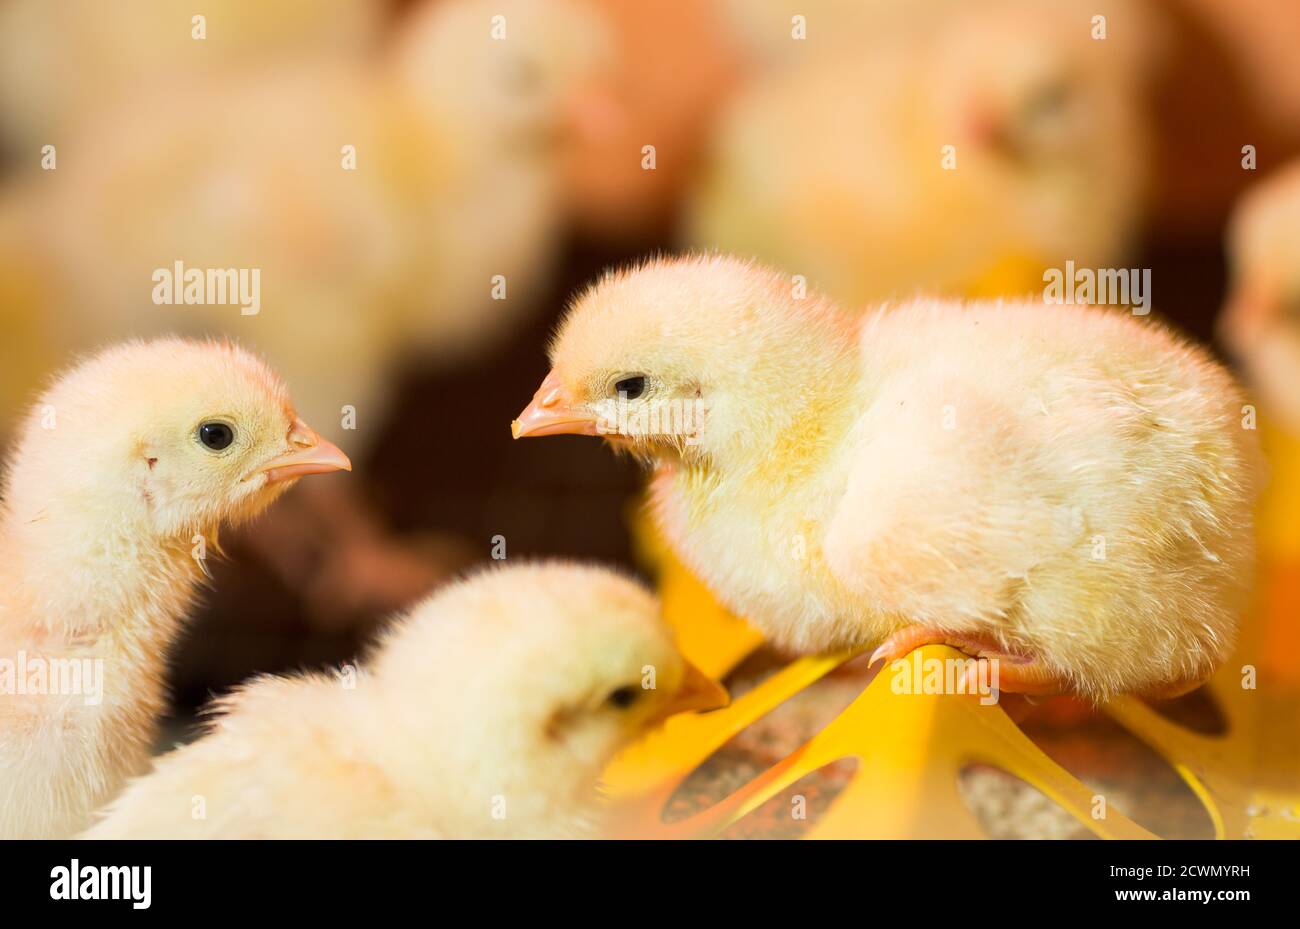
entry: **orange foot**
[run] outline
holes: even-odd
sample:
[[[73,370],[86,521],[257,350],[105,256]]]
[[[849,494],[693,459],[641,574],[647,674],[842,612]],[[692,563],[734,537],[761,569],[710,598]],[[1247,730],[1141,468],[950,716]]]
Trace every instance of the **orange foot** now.
[[[887,664],[927,644],[948,645],[982,662],[996,661],[996,676],[987,668],[970,668],[967,672],[968,683],[973,685],[977,680],[996,681],[997,689],[1003,692],[1039,696],[1057,695],[1071,692],[1073,688],[1068,680],[1032,656],[1011,654],[993,640],[974,635],[954,633],[914,624],[894,632],[873,653],[869,661],[872,666],[883,658]]]
[[[1010,653],[994,640],[976,635],[954,633],[915,624],[894,632],[870,655],[869,666],[883,659],[887,664],[926,644],[945,644],[981,661],[997,660],[997,675],[993,676],[988,668],[970,668],[967,672],[967,683],[972,686],[979,680],[996,681],[997,689],[1006,693],[1030,696],[1054,696],[1074,694],[1077,689],[1071,681],[1033,656]],[[1170,699],[1184,695],[1205,683],[1205,677],[1166,682],[1137,695],[1153,699]]]

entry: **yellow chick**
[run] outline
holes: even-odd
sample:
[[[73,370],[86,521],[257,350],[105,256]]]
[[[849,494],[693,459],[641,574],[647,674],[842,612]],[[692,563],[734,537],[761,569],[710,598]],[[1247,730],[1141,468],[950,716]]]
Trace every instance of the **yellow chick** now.
[[[949,642],[981,658],[999,658],[1000,690],[1031,693],[1074,692],[1099,700],[1119,692],[1172,693],[1197,685],[1222,661],[1233,641],[1238,607],[1251,565],[1254,433],[1241,427],[1241,394],[1226,370],[1158,325],[1119,313],[1065,305],[915,299],[852,317],[815,294],[800,298],[789,277],[720,255],[658,261],[604,278],[575,302],[551,347],[552,371],[514,426],[515,435],[602,434],[657,467],[651,490],[659,527],[682,559],[728,607],[785,647],[817,651],[887,640],[876,657],[896,657],[925,642]]]
[[[218,703],[211,734],[158,760],[153,772],[131,784],[87,835],[93,838],[503,838],[584,837],[601,832],[597,777],[614,754],[647,728],[673,713],[724,705],[726,692],[679,656],[652,594],[626,577],[601,568],[558,562],[489,569],[439,591],[399,619],[362,670],[335,677],[322,674],[260,679]]]
[[[303,62],[174,78],[136,96],[60,147],[59,169],[25,178],[27,249],[41,254],[48,294],[29,318],[54,320],[93,345],[129,334],[231,335],[263,354],[294,386],[299,409],[310,422],[340,422],[363,455],[383,432],[393,388],[404,365],[459,361],[508,333],[544,277],[558,236],[558,154],[573,122],[568,103],[601,58],[601,34],[589,11],[559,2],[541,5],[521,0],[452,0],[413,7],[388,53],[378,62]],[[361,561],[378,567],[364,572],[331,571],[329,557],[299,558],[318,538],[283,546],[262,535],[258,553],[288,587],[303,594],[314,617],[325,622],[337,604],[356,604],[360,612],[388,610],[429,589],[438,577],[437,564],[389,536],[387,528],[363,501],[339,498],[356,491],[351,483],[310,488],[304,509],[339,529]],[[303,536],[315,533],[308,522],[283,509],[275,515]]]
[[[1237,207],[1229,227],[1228,244],[1233,281],[1232,292],[1219,325],[1220,335],[1231,350],[1245,363],[1250,380],[1271,412],[1282,418],[1293,432],[1300,433],[1300,162],[1292,163],[1250,190]]]
[[[687,207],[685,238],[694,246],[752,256],[790,270],[847,305],[911,296],[919,291],[955,295],[1021,295],[1041,285],[1043,268],[1072,260],[1082,267],[1110,266],[1133,237],[1144,199],[1147,138],[1133,37],[1117,27],[1105,42],[1090,38],[1089,16],[1074,2],[1001,0],[986,4],[957,4],[928,29],[895,28],[862,34],[852,55],[809,55],[755,82],[725,114],[696,193]]]
[[[61,376],[30,411],[8,466],[0,512],[0,837],[64,837],[87,827],[91,814],[146,764],[155,721],[164,706],[164,663],[207,567],[204,561],[221,525],[244,521],[262,510],[300,476],[351,468],[347,456],[297,419],[282,381],[258,359],[231,345],[169,339],[127,343],[105,350]]]
[[[255,0],[208,0],[191,11],[168,0],[129,0],[120,3],[97,0],[5,0],[0,5],[0,134],[19,157],[37,159],[44,144],[61,145],[79,123],[155,81],[173,82],[208,70],[253,68],[263,61],[311,57],[359,57],[374,44],[384,20],[382,5],[368,0],[282,0],[273,4]]]

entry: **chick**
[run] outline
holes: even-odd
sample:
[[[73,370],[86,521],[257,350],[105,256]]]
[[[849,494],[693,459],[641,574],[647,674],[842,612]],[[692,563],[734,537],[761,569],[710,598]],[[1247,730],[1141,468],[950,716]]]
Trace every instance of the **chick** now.
[[[146,763],[155,721],[164,706],[164,663],[204,573],[220,526],[246,520],[263,509],[300,476],[351,468],[347,456],[297,419],[283,383],[259,359],[231,345],[167,339],[113,346],[61,376],[30,411],[6,473],[0,522],[0,837],[63,837],[87,827],[92,813]]]
[[[1110,266],[1133,238],[1145,195],[1147,134],[1134,38],[1116,25],[1107,41],[1091,39],[1088,14],[1075,1],[999,0],[986,4],[956,4],[929,29],[887,28],[860,35],[853,55],[812,55],[755,82],[725,114],[696,192],[687,206],[685,238],[693,246],[753,256],[805,276],[809,283],[848,305],[911,296],[919,290],[961,296],[1023,294],[1041,285],[1042,268],[1073,260],[1081,267]],[[809,34],[827,35],[829,28],[810,23]]]
[[[1233,278],[1232,292],[1218,328],[1225,344],[1245,363],[1249,379],[1271,411],[1281,418],[1292,432],[1300,435],[1300,162],[1294,162],[1251,190],[1237,207],[1229,227],[1228,247]]]
[[[383,433],[397,376],[405,366],[455,363],[506,336],[545,277],[558,235],[558,156],[572,122],[569,102],[599,65],[601,30],[579,7],[512,0],[450,0],[414,7],[387,55],[369,67],[351,61],[274,64],[237,73],[178,76],[87,127],[63,148],[58,171],[37,173],[24,230],[45,258],[49,297],[32,319],[54,318],[94,343],[128,332],[233,336],[262,353],[294,384],[298,406],[309,422],[346,421],[358,453],[365,454]],[[439,578],[441,567],[390,534],[383,521],[346,486],[324,485],[305,496],[306,519],[283,507],[275,516],[303,537],[290,546],[272,542],[258,553],[287,587],[302,594],[314,619],[326,623],[389,610],[428,590]],[[257,276],[257,293],[202,294],[198,303],[149,290],[158,273],[174,275],[177,262],[186,273],[230,270]],[[383,570],[329,571],[330,555],[346,548]],[[313,556],[323,534],[309,527],[312,521],[338,526],[342,544]],[[504,40],[491,37],[495,14],[504,16]]]
[[[1000,658],[1000,689],[1030,693],[1071,692],[1099,700],[1120,692],[1173,693],[1201,682],[1228,653],[1251,557],[1254,433],[1241,428],[1240,391],[1222,368],[1157,325],[1119,314],[1071,306],[915,299],[853,318],[819,296],[799,297],[789,278],[728,256],[659,261],[606,277],[573,304],[551,348],[552,371],[513,427],[516,435],[602,434],[656,467],[651,491],[659,527],[681,557],[727,606],[784,646],[813,652],[886,640],[877,657],[893,657],[925,642],[946,641],[979,656]]]
[[[218,703],[211,734],[158,760],[153,772],[131,784],[88,835],[93,838],[489,838],[582,837],[600,831],[597,780],[604,765],[643,730],[675,712],[721,706],[726,693],[681,658],[658,614],[657,600],[637,583],[601,568],[556,562],[487,570],[443,589],[410,610],[385,637],[364,670],[343,679],[321,674],[261,679]]]

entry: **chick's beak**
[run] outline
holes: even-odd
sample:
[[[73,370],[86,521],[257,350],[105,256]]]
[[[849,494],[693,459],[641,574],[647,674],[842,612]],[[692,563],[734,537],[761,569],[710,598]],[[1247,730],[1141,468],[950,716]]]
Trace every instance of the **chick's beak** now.
[[[599,434],[596,417],[580,410],[568,394],[555,371],[551,371],[543,381],[530,403],[511,424],[513,438],[567,434],[595,436]]]
[[[295,419],[293,426],[288,435],[288,439],[294,450],[264,463],[248,476],[266,473],[268,485],[307,475],[333,472],[338,470],[351,471],[351,461],[337,446],[323,438],[299,419]]]
[[[716,710],[726,706],[730,703],[729,694],[723,686],[709,677],[690,662],[686,662],[684,678],[678,690],[664,708],[655,714],[653,722],[658,722],[683,712]]]

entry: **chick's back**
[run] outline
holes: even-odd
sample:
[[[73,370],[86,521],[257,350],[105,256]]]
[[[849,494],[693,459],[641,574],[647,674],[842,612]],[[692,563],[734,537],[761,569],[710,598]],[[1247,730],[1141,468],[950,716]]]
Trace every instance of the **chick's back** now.
[[[824,545],[828,565],[839,580],[886,614],[960,631],[990,631],[1010,648],[1034,652],[1092,696],[1137,689],[1158,679],[1200,678],[1227,655],[1251,561],[1251,508],[1256,480],[1256,447],[1238,388],[1224,368],[1153,321],[1093,308],[1016,302],[975,304],[920,300],[865,316],[861,328],[862,403],[844,496],[828,525]]]

